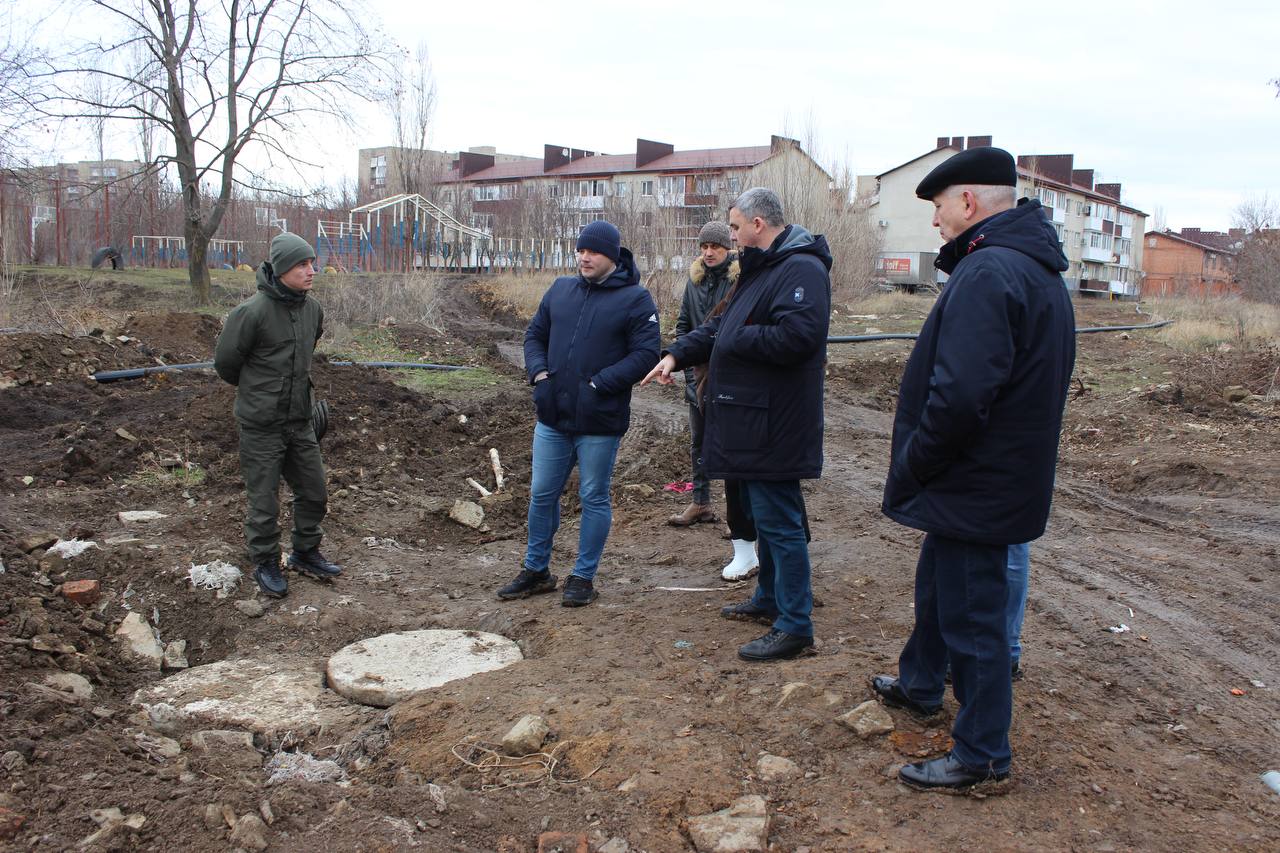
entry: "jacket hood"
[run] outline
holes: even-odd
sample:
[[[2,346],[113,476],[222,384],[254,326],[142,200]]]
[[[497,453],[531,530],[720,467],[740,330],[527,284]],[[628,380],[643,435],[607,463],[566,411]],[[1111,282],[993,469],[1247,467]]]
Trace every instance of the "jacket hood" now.
[[[742,271],[747,272],[755,268],[772,266],[789,256],[797,254],[810,254],[818,258],[829,272],[832,265],[832,257],[824,235],[813,235],[801,226],[793,224],[787,226],[768,249],[760,249],[753,247],[743,248],[740,253],[740,260]]]
[[[730,282],[736,282],[741,271],[736,252],[730,252],[720,266],[710,268],[710,271],[724,270],[726,276]],[[709,270],[702,258],[700,257],[693,261],[690,266],[689,277],[694,284],[701,284]]]
[[[257,289],[273,299],[290,304],[298,304],[306,300],[307,293],[293,291],[280,282],[269,261],[264,261],[258,269],[256,277]]]
[[[949,275],[964,256],[989,246],[1000,246],[1021,252],[1050,270],[1059,273],[1066,271],[1069,265],[1055,231],[1045,215],[1040,201],[1023,198],[1014,209],[1000,212],[977,223],[942,248],[935,263],[936,267]]]
[[[620,250],[620,255],[613,271],[603,282],[595,283],[589,282],[579,271],[578,278],[580,283],[585,285],[606,288],[614,288],[640,284],[640,276],[632,252],[623,246]]]

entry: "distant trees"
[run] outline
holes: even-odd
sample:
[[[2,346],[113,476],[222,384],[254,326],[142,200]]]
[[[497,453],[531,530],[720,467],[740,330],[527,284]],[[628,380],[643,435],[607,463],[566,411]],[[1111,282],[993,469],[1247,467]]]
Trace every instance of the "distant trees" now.
[[[150,172],[175,167],[182,199],[190,281],[197,302],[208,303],[210,284],[207,262],[208,242],[216,235],[236,186],[255,190],[283,184],[280,174],[322,123],[346,122],[350,112],[342,107],[352,99],[369,99],[379,90],[374,79],[385,71],[392,53],[381,35],[366,28],[367,13],[357,0],[81,0],[98,25],[99,37],[73,44],[63,55],[31,64],[29,72],[40,88],[23,96],[23,103],[42,118],[134,123],[148,148],[150,131],[158,130],[168,144],[145,165]],[[245,167],[241,156],[252,149],[263,155],[273,174],[256,174]]]
[[[1232,225],[1245,231],[1237,256],[1237,276],[1246,296],[1257,301],[1280,305],[1280,204],[1264,195],[1244,200],[1235,208]]]

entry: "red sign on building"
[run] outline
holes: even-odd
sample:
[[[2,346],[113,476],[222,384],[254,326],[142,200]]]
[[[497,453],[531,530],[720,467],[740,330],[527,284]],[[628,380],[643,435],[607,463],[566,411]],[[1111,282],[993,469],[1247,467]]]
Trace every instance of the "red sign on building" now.
[[[880,259],[881,271],[886,274],[904,274],[909,275],[911,272],[911,263],[910,258],[892,257],[885,257]]]

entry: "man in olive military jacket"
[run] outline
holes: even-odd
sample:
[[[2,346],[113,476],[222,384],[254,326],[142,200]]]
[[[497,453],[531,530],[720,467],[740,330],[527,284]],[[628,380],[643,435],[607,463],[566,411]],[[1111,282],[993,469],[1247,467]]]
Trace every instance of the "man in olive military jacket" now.
[[[323,311],[318,302],[307,296],[313,285],[315,252],[304,239],[286,232],[272,239],[269,259],[257,271],[257,293],[230,312],[216,344],[214,366],[221,379],[237,387],[234,413],[240,430],[240,460],[247,496],[245,532],[254,578],[265,595],[281,599],[289,590],[281,565],[278,488],[282,476],[293,491],[292,551],[287,564],[298,572],[326,581],[340,574],[340,567],[324,558],[319,549],[327,503],[325,475],[318,441],[311,423],[312,401],[310,370],[314,348],[323,331]]]

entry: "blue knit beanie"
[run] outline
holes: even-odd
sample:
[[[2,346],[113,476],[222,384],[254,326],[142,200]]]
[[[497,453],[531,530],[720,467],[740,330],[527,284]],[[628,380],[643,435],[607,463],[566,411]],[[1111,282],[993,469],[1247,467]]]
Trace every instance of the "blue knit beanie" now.
[[[598,220],[590,223],[582,230],[577,240],[576,249],[580,250],[585,249],[593,251],[608,257],[612,261],[616,263],[620,257],[621,243],[620,231],[608,221]]]

